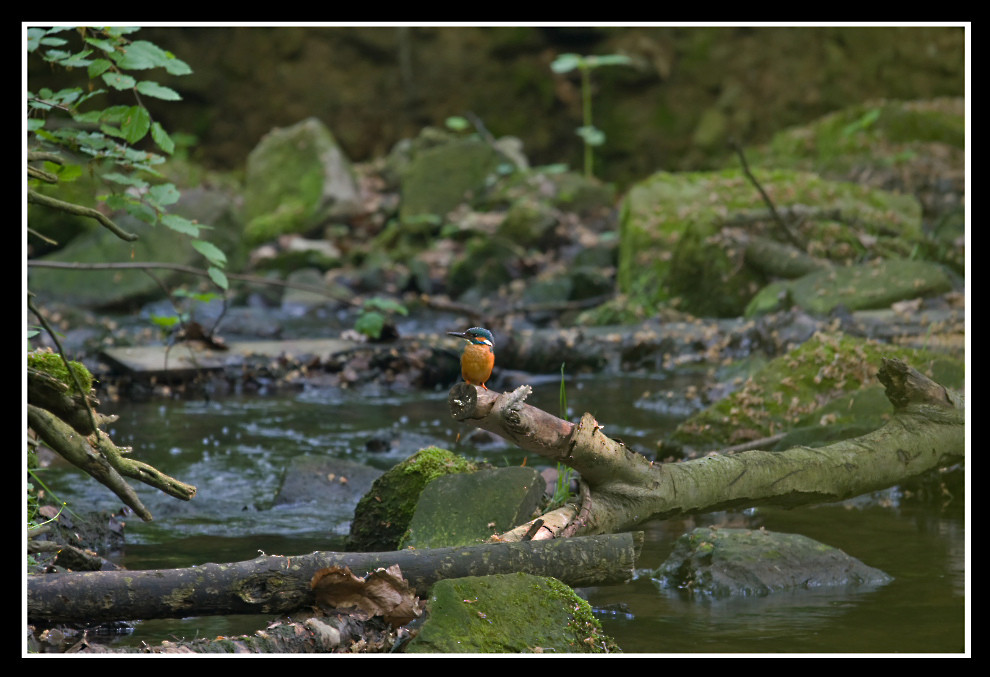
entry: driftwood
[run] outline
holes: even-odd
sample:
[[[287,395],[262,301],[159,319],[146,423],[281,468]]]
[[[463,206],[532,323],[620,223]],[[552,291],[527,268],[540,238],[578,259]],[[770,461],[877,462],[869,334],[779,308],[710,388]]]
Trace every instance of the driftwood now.
[[[408,584],[421,592],[440,579],[517,572],[553,577],[574,587],[619,583],[630,579],[642,544],[642,533],[612,535],[582,538],[375,553],[316,552],[296,557],[262,555],[254,560],[227,564],[210,564],[182,569],[137,571],[105,571],[32,575],[28,577],[28,618],[32,621],[59,622],[99,621],[235,614],[284,614],[316,603],[311,581],[316,573],[329,567],[346,567],[357,575],[397,565]]]
[[[791,506],[841,500],[886,487],[963,460],[965,445],[965,403],[963,395],[950,391],[897,360],[885,360],[878,376],[895,408],[895,416],[884,426],[866,435],[819,448],[797,447],[781,452],[753,450],[732,454],[713,455],[682,463],[654,463],[607,436],[591,414],[586,414],[575,425],[522,402],[529,393],[528,385],[503,394],[462,383],[450,390],[448,402],[452,417],[503,437],[521,448],[576,469],[587,488],[579,504],[569,504],[540,518],[544,523],[532,538],[553,538],[564,530],[585,535],[629,530],[646,520],[765,504]],[[531,531],[532,522],[500,536],[504,540],[519,540]]]

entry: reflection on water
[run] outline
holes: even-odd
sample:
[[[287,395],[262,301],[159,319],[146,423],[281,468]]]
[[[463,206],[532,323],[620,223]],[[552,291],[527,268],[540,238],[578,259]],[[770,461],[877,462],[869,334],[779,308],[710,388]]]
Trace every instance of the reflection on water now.
[[[648,523],[639,577],[628,584],[582,590],[594,607],[622,610],[598,614],[603,626],[626,652],[649,653],[960,652],[964,650],[965,532],[960,495],[948,514],[891,500],[858,502],[855,506],[819,506],[786,511],[769,509]],[[449,418],[445,392],[397,397],[343,399],[339,391],[312,390],[285,396],[231,398],[216,402],[162,402],[105,406],[106,412],[121,415],[110,431],[117,444],[135,447],[132,455],[199,489],[193,501],[182,502],[135,483],[135,488],[156,519],[147,525],[134,518],[126,525],[127,546],[117,559],[130,569],[169,568],[203,563],[247,560],[259,554],[301,554],[319,550],[341,550],[350,515],[331,515],[320,505],[292,505],[269,509],[289,460],[301,454],[341,457],[385,469],[425,446],[436,444],[500,466],[520,464],[528,455],[497,440],[480,449],[463,443],[471,429]],[[894,577],[892,584],[870,591],[804,591],[752,598],[697,602],[657,588],[648,575],[670,552],[677,537],[691,528],[731,518],[734,525],[803,534],[839,548]],[[677,423],[629,400],[660,387],[643,379],[573,380],[566,385],[571,420],[587,410],[630,447],[648,454]],[[157,643],[171,635],[182,637],[231,635],[263,628],[265,620],[242,617],[138,622],[135,632],[120,641],[129,645]],[[112,511],[121,506],[111,493],[70,467],[46,470],[45,481],[64,501]],[[539,384],[527,402],[557,413],[559,405],[559,382]]]

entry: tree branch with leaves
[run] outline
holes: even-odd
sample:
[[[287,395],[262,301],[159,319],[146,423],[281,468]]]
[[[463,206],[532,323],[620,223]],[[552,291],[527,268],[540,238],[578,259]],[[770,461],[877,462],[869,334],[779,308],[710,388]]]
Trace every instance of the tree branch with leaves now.
[[[134,39],[135,27],[27,27],[28,59],[39,58],[53,69],[85,73],[87,81],[79,86],[56,89],[43,86],[27,90],[27,204],[93,219],[126,243],[139,237],[119,226],[112,215],[124,213],[145,223],[170,228],[206,259],[206,274],[221,291],[228,290],[225,253],[201,236],[208,227],[168,211],[180,199],[180,191],[158,171],[176,147],[171,137],[153,115],[145,101],[173,101],[181,99],[179,93],[152,78],[154,71],[178,77],[193,72],[186,63],[149,41]],[[81,376],[64,354],[55,332],[50,328],[29,292],[28,306],[55,343],[66,378],[61,379],[37,365],[53,363],[34,353],[28,360],[28,426],[48,446],[110,488],[143,519],[152,519],[124,477],[135,478],[183,500],[194,497],[196,489],[126,455],[130,450],[117,447],[100,427],[114,418],[96,413],[88,370]],[[79,204],[60,195],[64,186],[86,175],[96,177],[107,190],[96,196],[98,207]],[[134,102],[100,107],[97,103],[113,93],[129,94]],[[28,214],[28,234],[49,244],[60,244],[33,224]]]

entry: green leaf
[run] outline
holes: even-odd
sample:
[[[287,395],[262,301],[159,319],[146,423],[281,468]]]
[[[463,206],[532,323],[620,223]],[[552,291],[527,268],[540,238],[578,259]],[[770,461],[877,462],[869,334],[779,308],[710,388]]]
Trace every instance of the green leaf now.
[[[158,221],[158,215],[156,211],[148,205],[137,201],[131,200],[124,206],[127,213],[140,220],[153,226]]]
[[[180,322],[180,318],[175,315],[168,316],[152,315],[149,318],[153,324],[163,329],[170,329]]]
[[[152,81],[140,81],[136,87],[138,92],[148,96],[164,100],[176,101],[181,100],[181,96],[174,90]]]
[[[603,144],[605,140],[605,134],[599,129],[593,126],[582,126],[577,129],[576,133],[581,136],[585,143],[590,146],[599,146]]]
[[[172,139],[164,129],[159,122],[153,122],[151,128],[151,135],[157,146],[164,152],[170,154],[174,153],[175,144]]]
[[[46,35],[46,31],[43,28],[31,27],[27,29],[27,44],[28,52],[35,52],[40,45],[42,38]]]
[[[92,50],[85,50],[76,54],[60,60],[57,62],[62,66],[66,68],[74,68],[87,66],[92,62],[86,57],[92,53]]]
[[[168,60],[164,66],[167,72],[172,75],[187,75],[193,72],[190,66],[183,61],[177,58],[168,51]]]
[[[404,305],[393,299],[385,297],[374,297],[364,301],[362,308],[365,310],[379,310],[387,312],[396,312],[402,315],[407,315],[408,311]]]
[[[566,53],[558,56],[551,64],[551,69],[557,73],[565,73],[580,67],[583,65],[584,61],[582,57],[576,54],[570,53]]]
[[[44,164],[45,170],[56,175],[61,183],[72,182],[81,176],[83,172],[82,167],[77,164],[58,164],[47,161]]]
[[[104,82],[111,87],[118,90],[124,90],[133,88],[137,82],[133,77],[119,73],[107,72],[101,75]]]
[[[132,106],[121,128],[124,133],[124,138],[131,144],[135,144],[147,135],[150,128],[151,121],[149,112],[142,106]]]
[[[374,339],[378,339],[385,324],[385,318],[382,314],[373,311],[361,314],[355,321],[355,330],[368,337]]]
[[[224,290],[229,290],[229,283],[227,278],[223,271],[216,267],[211,266],[208,270],[208,273],[212,281],[219,287]]]
[[[113,26],[109,27],[103,27],[103,32],[113,37],[119,37],[140,31],[141,27],[139,26]]]
[[[173,204],[178,201],[180,197],[180,193],[172,182],[151,187],[148,193],[149,199],[157,205],[162,206]]]
[[[99,76],[105,72],[112,66],[112,62],[106,59],[93,59],[89,64],[87,70],[88,75],[91,79]]]
[[[62,50],[49,49],[43,56],[45,61],[56,63],[71,56],[70,52]]]
[[[173,75],[181,75],[191,73],[189,66],[167,51],[150,42],[139,40],[133,42],[116,54],[115,59],[119,68],[139,70],[161,67]]]
[[[632,62],[630,58],[624,55],[618,54],[611,54],[609,55],[593,55],[585,58],[587,67],[593,68],[610,65],[630,65]]]
[[[167,58],[166,52],[156,45],[147,41],[139,40],[131,43],[115,54],[114,58],[118,66],[125,69],[143,70],[163,66]]]
[[[882,111],[878,108],[872,108],[865,113],[860,118],[845,126],[841,132],[842,136],[847,137],[852,135],[862,130],[866,130],[878,120]]]
[[[453,131],[463,131],[470,128],[471,124],[464,116],[451,116],[445,119],[445,126]]]
[[[127,116],[130,112],[131,106],[121,105],[107,107],[99,112],[99,117],[98,118],[100,122],[115,123],[121,123]]]
[[[84,38],[85,42],[105,52],[112,54],[116,48],[116,44],[114,41],[99,39],[91,37]]]
[[[79,99],[82,94],[81,88],[67,88],[54,93],[49,97],[53,102],[62,105],[66,107],[70,107]]]
[[[199,225],[188,219],[175,214],[170,214],[162,215],[161,222],[162,224],[180,233],[194,237],[198,237],[200,233],[200,229]]]
[[[214,265],[220,267],[226,265],[226,256],[220,249],[211,243],[201,240],[194,240],[192,243],[193,247],[198,251]]]
[[[114,183],[142,188],[148,186],[147,182],[135,176],[124,174],[117,172],[108,172],[102,175],[103,179]]]

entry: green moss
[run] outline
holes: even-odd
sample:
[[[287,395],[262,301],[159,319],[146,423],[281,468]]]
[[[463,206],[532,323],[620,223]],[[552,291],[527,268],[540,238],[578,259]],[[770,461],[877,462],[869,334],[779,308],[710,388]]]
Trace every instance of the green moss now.
[[[780,237],[775,222],[767,216],[767,208],[758,190],[739,168],[711,172],[657,173],[633,187],[622,202],[617,282],[622,292],[648,306],[677,301],[682,309],[701,316],[737,316],[766,281],[759,270],[739,263],[745,260],[743,245],[732,234],[733,224],[741,218],[751,236]],[[753,173],[780,212],[792,207],[809,213],[802,221],[799,236],[814,244],[814,255],[845,263],[867,256],[906,255],[914,244],[922,241],[920,204],[914,197],[884,192],[853,183],[827,180],[813,173],[776,169],[756,169]]]
[[[48,374],[64,384],[70,390],[76,390],[76,385],[65,366],[65,362],[59,354],[38,350],[28,353],[28,367]],[[81,363],[74,361],[68,361],[69,365],[83,389],[83,394],[88,394],[93,386],[93,377],[90,371]]]
[[[883,357],[901,358],[931,378],[943,377],[942,382],[951,387],[962,385],[946,377],[959,372],[950,366],[954,361],[939,354],[882,344],[845,335],[818,333],[795,350],[771,361],[734,393],[681,424],[672,436],[672,442],[699,448],[770,436],[815,421],[822,430],[833,423],[833,418],[825,407],[834,400],[866,391],[877,385],[876,373]],[[893,410],[888,401],[879,411],[871,410],[869,419],[860,419],[858,423],[878,427]],[[858,406],[851,413],[863,413]],[[737,438],[741,432],[746,438]]]
[[[587,602],[578,597],[572,589],[555,579],[518,573],[443,580],[434,585],[428,602],[429,616],[420,633],[407,647],[408,652],[477,653],[571,653],[614,652],[620,649],[606,636]]]
[[[392,468],[376,480],[367,494],[361,499],[356,507],[347,548],[357,551],[386,551],[396,549],[411,520],[421,492],[430,481],[445,474],[471,472],[477,469],[476,464],[446,450],[436,447],[427,447]]]

